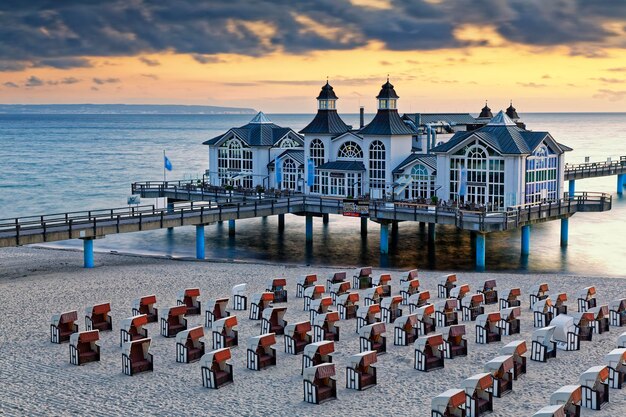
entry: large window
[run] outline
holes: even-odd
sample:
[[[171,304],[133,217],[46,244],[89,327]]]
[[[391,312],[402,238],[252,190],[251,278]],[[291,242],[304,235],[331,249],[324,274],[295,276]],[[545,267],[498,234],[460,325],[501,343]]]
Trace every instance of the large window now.
[[[384,144],[380,141],[375,141],[370,145],[369,156],[369,167],[370,185],[370,189],[378,189],[385,190],[386,165],[386,154]]]
[[[298,171],[296,163],[291,159],[289,158],[283,161],[282,182],[281,187],[282,189],[295,190],[297,189],[298,175]]]
[[[356,143],[352,141],[348,141],[343,143],[340,148],[338,154],[338,158],[353,159],[363,159],[363,153],[361,147]]]
[[[405,190],[405,198],[413,200],[422,199],[428,199],[434,195],[435,181],[435,177],[429,174],[428,170],[423,164],[416,164],[411,171],[411,182]]]
[[[314,139],[310,145],[310,158],[312,159],[313,163],[316,168],[324,163],[324,147],[323,142],[319,139]],[[320,175],[315,175],[314,183],[311,187],[311,192],[316,193],[320,192]]]
[[[553,201],[558,199],[558,189],[557,185],[558,175],[558,156],[543,144],[535,150],[532,155],[527,158],[526,163],[526,195],[525,199],[526,203],[535,203],[547,201]]]
[[[252,152],[249,148],[245,147],[239,139],[233,137],[221,145],[218,149],[218,176],[221,186],[227,185],[242,186],[246,188],[252,188],[253,183],[252,178],[253,167],[252,162]],[[234,178],[244,173],[250,173],[250,175],[234,180]]]

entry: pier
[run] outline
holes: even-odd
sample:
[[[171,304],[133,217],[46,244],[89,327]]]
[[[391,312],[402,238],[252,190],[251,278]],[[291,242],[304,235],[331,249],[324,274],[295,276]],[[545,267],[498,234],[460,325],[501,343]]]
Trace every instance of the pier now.
[[[569,193],[573,195],[575,192],[575,182],[582,179],[603,177],[610,176],[617,176],[617,194],[622,195],[623,191],[626,186],[626,156],[621,156],[619,161],[590,162],[579,164],[566,164],[564,172],[564,180],[569,182]]]

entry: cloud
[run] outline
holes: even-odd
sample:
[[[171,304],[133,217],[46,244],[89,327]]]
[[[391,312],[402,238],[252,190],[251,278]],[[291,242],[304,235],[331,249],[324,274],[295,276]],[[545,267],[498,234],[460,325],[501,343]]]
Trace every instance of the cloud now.
[[[383,66],[391,66],[394,64],[388,61],[382,60],[384,61],[380,61],[379,64]]]
[[[600,78],[591,78],[589,79],[594,80],[609,84],[616,84],[625,83],[626,81],[626,80],[622,79],[610,78],[602,77],[598,77]]]
[[[19,88],[19,87],[16,83],[12,82],[7,82],[3,83],[4,86],[10,88]]]
[[[234,87],[249,87],[256,86],[259,84],[255,82],[223,82],[222,85]]]
[[[606,99],[610,101],[620,101],[626,98],[626,90],[619,91],[607,89],[599,89],[596,94],[593,95],[593,98],[600,99]]]
[[[60,82],[61,84],[65,84],[69,85],[70,84],[74,84],[80,82],[81,80],[74,77],[65,77],[67,78],[63,78]]]
[[[44,85],[44,81],[41,79],[35,76],[30,76],[26,81],[24,85],[27,87],[38,87]]]
[[[158,80],[159,78],[159,76],[155,74],[141,74],[142,77],[151,78],[149,79]]]
[[[160,66],[161,64],[158,60],[154,59],[150,59],[146,57],[139,57],[139,59],[140,61],[148,66],[152,67],[156,66]]]
[[[542,84],[531,82],[523,83],[525,82],[518,82],[517,84],[523,87],[528,88],[542,88],[547,86],[546,84]]]
[[[626,67],[614,67],[616,68],[611,68],[607,69],[607,71],[616,72],[626,72]]]
[[[542,76],[542,79],[549,79],[553,78],[548,74],[546,74]]]
[[[118,83],[122,81],[118,78],[93,78],[93,82],[98,85]]]
[[[84,58],[72,57],[67,57],[65,58],[49,58],[38,60],[32,63],[32,67],[38,68],[41,67],[50,67],[58,69],[67,69],[81,67],[79,68],[84,68],[93,67],[90,61]]]
[[[192,53],[192,58],[196,61],[202,64],[219,63],[223,61],[218,57],[209,55],[206,55],[195,53],[193,55]]]

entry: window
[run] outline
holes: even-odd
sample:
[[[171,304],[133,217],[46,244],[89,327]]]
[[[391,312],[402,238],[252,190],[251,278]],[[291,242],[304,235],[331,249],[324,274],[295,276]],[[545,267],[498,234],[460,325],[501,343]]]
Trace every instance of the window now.
[[[283,161],[282,181],[281,186],[282,189],[295,190],[297,189],[298,175],[297,164],[291,159],[289,158]]]
[[[411,182],[405,190],[405,198],[413,200],[422,198],[427,199],[435,195],[435,177],[429,174],[428,170],[423,164],[416,164],[411,171]]]
[[[310,157],[312,160],[315,167],[318,167],[324,163],[324,146],[323,142],[319,139],[314,139],[310,145]],[[315,175],[314,183],[311,187],[311,192],[316,193],[320,193],[320,180],[319,175]]]
[[[338,158],[353,159],[363,159],[363,153],[361,147],[353,141],[348,141],[343,143],[340,148],[338,154]]]
[[[386,167],[386,153],[384,144],[380,141],[375,141],[370,145],[369,156],[369,167],[370,185],[370,189],[385,189]]]
[[[252,174],[253,168],[252,161],[252,151],[243,145],[239,138],[233,137],[222,144],[218,149],[218,177],[222,186],[227,185],[242,186],[246,188],[253,188]],[[243,173],[251,173],[242,179],[232,180],[235,177]]]
[[[287,137],[280,142],[280,148],[293,148],[301,146],[293,139]]]
[[[526,164],[526,195],[525,199],[526,203],[535,203],[547,201],[554,201],[558,199],[558,156],[552,152],[544,143],[535,150],[531,156],[527,157]]]

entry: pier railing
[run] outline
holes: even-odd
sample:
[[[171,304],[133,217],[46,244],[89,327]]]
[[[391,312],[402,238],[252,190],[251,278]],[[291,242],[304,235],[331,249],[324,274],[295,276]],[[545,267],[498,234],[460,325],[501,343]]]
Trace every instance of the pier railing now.
[[[570,180],[607,176],[608,176],[626,173],[626,156],[621,156],[619,160],[599,162],[575,164],[565,164],[564,180]]]

